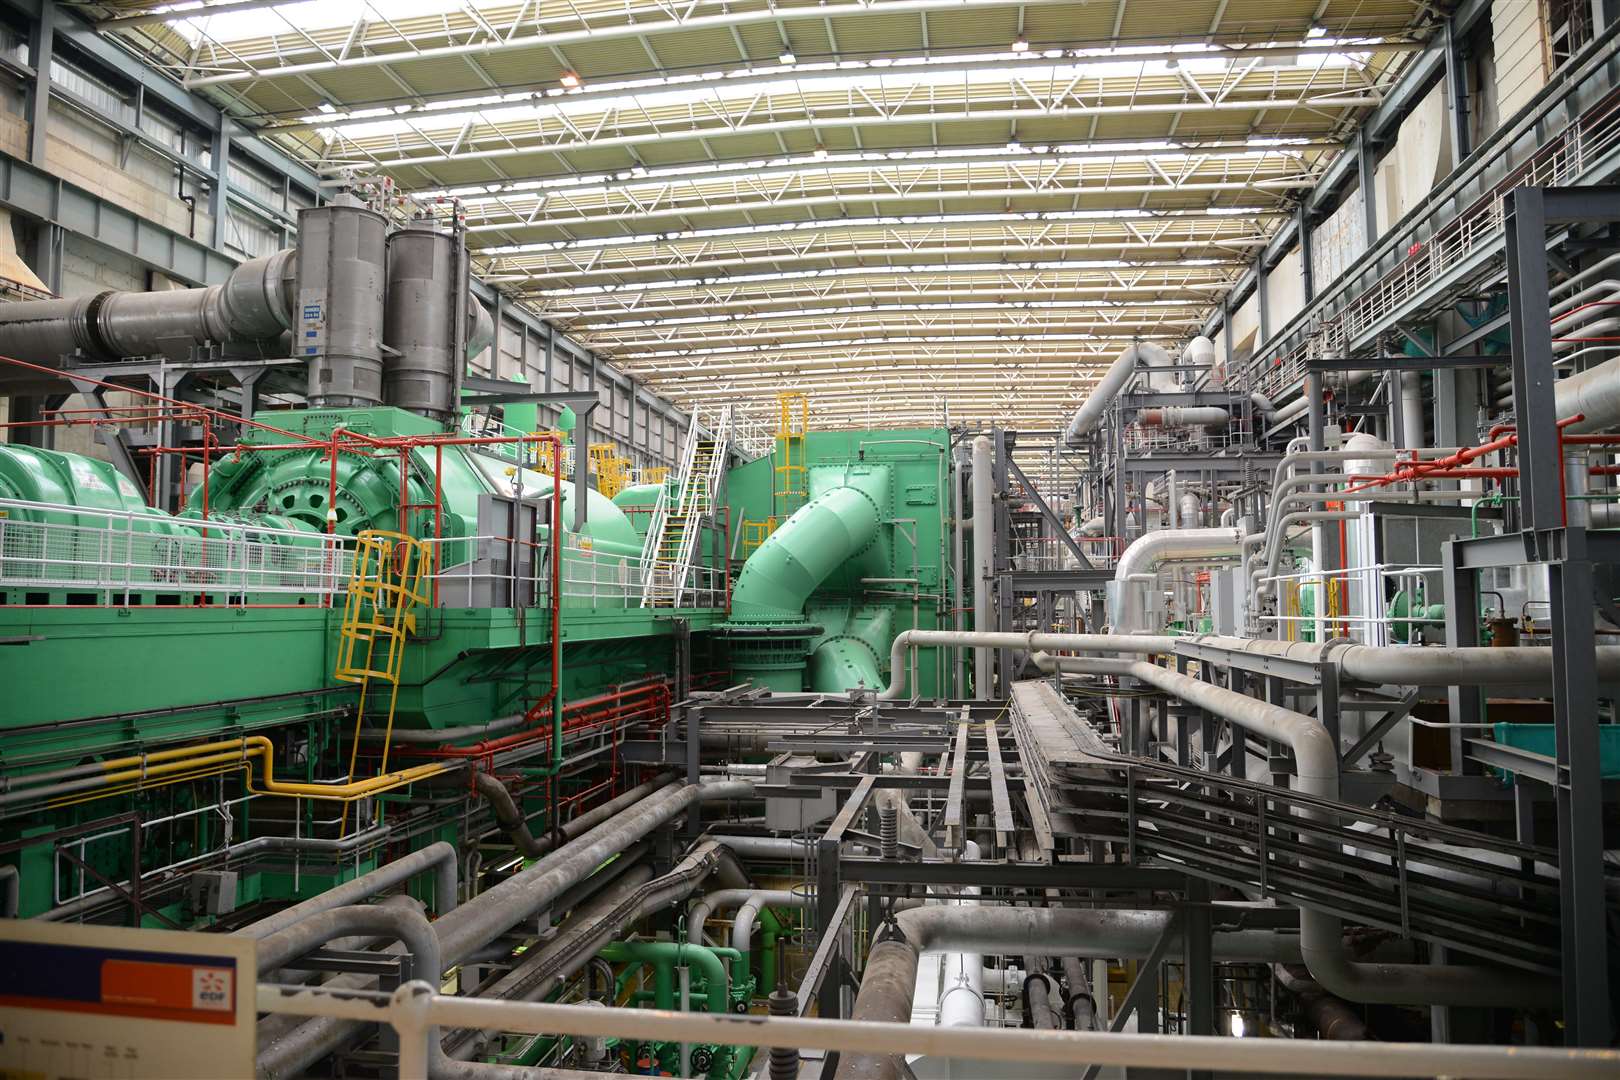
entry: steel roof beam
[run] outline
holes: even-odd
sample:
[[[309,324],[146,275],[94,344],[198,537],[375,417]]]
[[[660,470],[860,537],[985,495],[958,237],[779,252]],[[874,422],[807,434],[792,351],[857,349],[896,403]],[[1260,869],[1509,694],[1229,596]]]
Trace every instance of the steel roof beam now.
[[[799,18],[819,19],[880,13],[891,14],[937,10],[995,9],[1021,6],[1058,6],[1067,0],[885,0],[880,5],[858,0],[851,2],[833,2],[805,8],[802,14],[796,9],[775,4],[757,11],[728,11],[716,14],[680,17],[672,5],[647,6],[646,13],[677,14],[661,22],[636,21],[584,29],[545,31],[540,19],[526,21],[537,29],[520,35],[515,25],[493,36],[485,35],[448,45],[417,47],[409,36],[401,35],[374,44],[399,45],[401,52],[354,54],[340,61],[329,60],[286,62],[288,56],[320,51],[318,46],[263,58],[284,61],[272,67],[248,66],[243,70],[186,78],[187,88],[226,85],[239,82],[374,67],[398,61],[425,60],[470,54],[488,55],[517,50],[629,38],[665,30],[677,31],[738,26]],[[418,37],[443,37],[446,31],[436,30]],[[361,47],[373,45],[362,40]]]
[[[920,105],[908,102],[887,111],[879,107],[860,115],[849,111],[854,103],[827,106],[822,113],[807,111],[799,117],[751,122],[749,117],[717,117],[711,109],[701,113],[707,123],[696,127],[698,110],[686,121],[670,118],[671,131],[648,125],[643,131],[624,133],[627,125],[608,120],[571,126],[518,143],[502,132],[469,137],[466,147],[453,154],[444,149],[426,153],[411,149],[388,156],[378,148],[340,137],[327,148],[321,170],[334,173],[360,165],[387,168],[419,167],[484,160],[500,160],[514,156],[645,145],[685,140],[806,131],[829,128],[850,129],[894,123],[905,124],[965,122],[1195,113],[1346,110],[1375,105],[1382,99],[1375,93],[1329,93],[1307,90],[1288,96],[1229,97],[1219,100],[1142,101],[1137,95],[1121,95],[1121,101],[1109,104],[1014,104],[997,108],[939,108],[934,99]],[[482,143],[496,141],[503,145],[480,149]],[[430,138],[418,135],[423,141],[436,146]],[[587,131],[619,134],[591,134]]]

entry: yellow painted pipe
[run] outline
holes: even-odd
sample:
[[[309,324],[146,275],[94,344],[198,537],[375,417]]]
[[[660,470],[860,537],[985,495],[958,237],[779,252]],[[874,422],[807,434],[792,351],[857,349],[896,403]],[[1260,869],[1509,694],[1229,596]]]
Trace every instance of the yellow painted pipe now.
[[[452,766],[444,763],[429,763],[341,784],[327,784],[275,781],[273,771],[273,745],[267,737],[261,735],[113,760],[106,763],[105,783],[110,784],[165,778],[208,767],[240,761],[250,764],[257,757],[262,775],[258,791],[262,793],[347,802],[366,797],[445,772]],[[248,787],[254,791],[251,767]]]

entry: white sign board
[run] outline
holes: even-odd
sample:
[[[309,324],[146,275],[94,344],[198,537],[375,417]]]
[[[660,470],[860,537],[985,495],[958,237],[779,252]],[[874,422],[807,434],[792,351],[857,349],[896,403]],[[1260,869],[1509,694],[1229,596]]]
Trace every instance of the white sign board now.
[[[113,927],[68,925],[27,920],[0,920],[0,1079],[23,1080],[250,1077],[254,1076],[256,959],[253,940],[229,936]]]

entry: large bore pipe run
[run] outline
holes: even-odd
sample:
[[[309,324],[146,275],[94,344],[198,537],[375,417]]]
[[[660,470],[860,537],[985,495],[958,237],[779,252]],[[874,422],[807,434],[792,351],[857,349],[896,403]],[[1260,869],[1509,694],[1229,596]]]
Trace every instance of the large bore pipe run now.
[[[435,903],[441,915],[455,909],[457,900],[457,852],[455,846],[441,840],[238,930],[237,935],[263,940],[315,915],[338,908],[357,904],[429,870],[435,871]]]
[[[1175,639],[1167,636],[1106,634],[1065,634],[1034,632],[993,632],[934,630],[907,630],[896,636],[891,646],[889,684],[878,696],[878,700],[899,700],[907,690],[907,656],[910,651],[926,647],[983,647],[987,649],[1017,649],[1026,651],[1053,650],[1068,652],[1095,652],[1143,655],[1163,655],[1173,652]]]
[[[289,250],[246,261],[235,268],[221,285],[148,293],[108,291],[76,299],[31,301],[0,306],[0,354],[38,364],[53,364],[61,357],[78,351],[97,362],[164,353],[178,343],[266,341],[277,338],[292,327],[294,252]]]
[[[811,499],[777,528],[745,562],[731,596],[734,671],[753,679],[754,685],[791,693],[804,689],[804,671],[809,658],[785,658],[771,636],[811,637],[805,609],[812,595],[834,574],[862,554],[876,539],[889,508],[891,475],[887,465],[860,465],[839,470],[819,469],[810,474]],[[836,635],[837,659],[815,666],[817,674],[841,683],[853,678],[871,688],[880,684],[879,657],[860,633]],[[839,693],[850,687],[814,685],[812,689]]]
[[[1201,635],[1194,640],[1225,650],[1282,656],[1313,662],[1335,663],[1341,677],[1365,683],[1411,686],[1549,684],[1552,676],[1552,649],[1530,647],[1506,648],[1484,647],[1385,647],[1348,644],[1326,644]],[[1597,675],[1604,680],[1620,679],[1620,646],[1597,646]]]
[[[1143,585],[1138,575],[1156,576],[1160,567],[1169,562],[1212,561],[1239,558],[1243,537],[1238,529],[1217,527],[1161,530],[1143,535],[1127,547],[1117,563],[1115,576],[1116,600],[1112,629],[1119,634],[1133,634],[1147,631]]]
[[[989,632],[994,623],[992,616],[992,587],[995,545],[992,458],[991,440],[982,435],[975,438],[972,445],[971,500],[974,563],[973,598],[974,631]],[[974,696],[980,700],[989,699],[992,690],[993,672],[993,655],[989,647],[981,646],[974,650]]]
[[[754,792],[752,783],[730,781],[665,788],[454,910],[433,923],[444,965],[459,964],[513,927],[551,905],[567,889],[590,876],[599,866],[686,810],[696,802],[746,798]],[[297,1075],[350,1038],[356,1029],[353,1021],[317,1019],[286,1035],[273,1050],[273,1062],[261,1051],[260,1070],[263,1075]]]
[[[1375,1004],[1481,1006],[1552,1007],[1561,999],[1557,981],[1474,965],[1427,965],[1354,962],[1344,954],[1341,919],[1309,908],[1301,908],[1301,952],[1312,977],[1327,991],[1348,1000]],[[1327,728],[1311,717],[1143,661],[1039,656],[1038,666],[1079,673],[1131,677],[1269,739],[1288,745],[1294,751],[1299,791],[1336,802],[1339,795],[1339,750]]]
[[[1168,367],[1172,361],[1167,351],[1156,345],[1145,342],[1137,342],[1126,348],[1104,374],[1071,420],[1064,433],[1064,442],[1072,448],[1081,445],[1085,436],[1096,430],[1106,413],[1108,407],[1123,389],[1135,371],[1139,361],[1151,367]]]
[[[531,858],[538,858],[550,852],[556,846],[552,836],[535,837],[509,789],[497,778],[485,772],[477,772],[474,777],[474,788],[489,804],[499,826],[520,852]],[[615,798],[580,814],[561,826],[559,831],[564,842],[573,839],[657,790],[674,781],[676,775],[669,773],[630,789]]]
[[[870,951],[851,1018],[860,1021],[910,1022],[919,956],[926,952],[1132,958],[1149,956],[1171,922],[1172,912],[1090,909],[932,906],[904,910],[895,916],[892,932],[878,941]],[[1277,956],[1297,951],[1286,937],[1274,931],[1219,932],[1212,935],[1212,954],[1215,961],[1276,961]],[[902,1075],[899,1060],[888,1055],[859,1053],[842,1055],[835,1080],[895,1080]]]

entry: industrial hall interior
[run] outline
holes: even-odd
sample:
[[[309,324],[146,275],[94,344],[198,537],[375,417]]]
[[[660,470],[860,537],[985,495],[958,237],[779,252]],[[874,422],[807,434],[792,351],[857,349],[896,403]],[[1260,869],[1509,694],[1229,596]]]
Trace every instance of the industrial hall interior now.
[[[614,1074],[723,1080],[1620,1080],[1620,0],[0,0],[0,1080],[598,1080]]]

